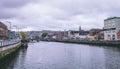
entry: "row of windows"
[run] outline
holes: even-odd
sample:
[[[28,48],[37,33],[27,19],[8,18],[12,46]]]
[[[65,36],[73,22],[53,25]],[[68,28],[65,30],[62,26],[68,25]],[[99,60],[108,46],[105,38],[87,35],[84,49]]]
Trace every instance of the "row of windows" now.
[[[115,20],[110,20],[105,22],[108,24],[109,23],[115,23],[119,21]]]
[[[105,31],[105,33],[115,33],[115,30],[111,31]]]
[[[111,23],[109,24],[105,24],[105,27],[108,27],[115,26],[115,23]]]
[[[110,36],[115,37],[115,35],[114,35],[108,35],[108,37],[112,37]]]
[[[107,35],[107,37],[111,40],[115,40],[115,35]]]

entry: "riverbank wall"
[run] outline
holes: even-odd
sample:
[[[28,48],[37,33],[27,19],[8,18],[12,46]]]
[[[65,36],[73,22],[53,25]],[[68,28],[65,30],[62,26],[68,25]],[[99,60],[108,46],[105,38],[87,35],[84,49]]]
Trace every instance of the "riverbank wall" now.
[[[0,48],[0,60],[6,57],[15,52],[19,49],[20,49],[21,45],[21,42],[18,42],[18,43],[11,45],[3,47]]]
[[[115,46],[120,47],[120,41],[86,41],[74,40],[42,40],[44,41],[55,42],[59,42],[70,43],[83,44],[93,45],[104,46]]]

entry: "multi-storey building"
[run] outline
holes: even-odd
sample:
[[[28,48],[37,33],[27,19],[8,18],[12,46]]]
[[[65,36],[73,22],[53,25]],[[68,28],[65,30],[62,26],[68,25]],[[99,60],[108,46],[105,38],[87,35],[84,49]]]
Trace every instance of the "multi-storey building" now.
[[[120,40],[120,30],[117,34],[117,39]]]
[[[87,40],[88,38],[89,31],[85,31],[81,29],[81,25],[79,28],[79,31],[73,31],[69,30],[68,33],[69,40],[70,39],[76,39],[83,40]]]
[[[4,23],[0,22],[0,39],[7,39],[8,37],[8,29],[6,25]]]
[[[89,40],[102,40],[103,36],[102,31],[102,29],[91,29],[89,32]]]
[[[120,31],[120,17],[110,17],[112,18],[105,19],[104,22],[104,40],[119,40],[118,37],[120,37],[116,34]]]

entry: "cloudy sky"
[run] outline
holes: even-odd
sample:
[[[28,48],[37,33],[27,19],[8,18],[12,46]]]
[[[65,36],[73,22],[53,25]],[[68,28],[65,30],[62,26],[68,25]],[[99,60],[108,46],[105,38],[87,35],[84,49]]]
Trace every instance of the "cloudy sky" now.
[[[78,29],[79,26],[82,26],[82,29],[89,30],[87,29],[96,28],[101,28],[103,27],[104,19],[108,18],[109,17],[118,16],[119,18],[120,14],[120,1],[118,0],[0,0],[0,21],[4,22],[5,24],[9,26],[8,21],[12,23],[12,26],[16,25],[23,30],[69,30]],[[12,27],[13,29],[15,28],[13,27]]]

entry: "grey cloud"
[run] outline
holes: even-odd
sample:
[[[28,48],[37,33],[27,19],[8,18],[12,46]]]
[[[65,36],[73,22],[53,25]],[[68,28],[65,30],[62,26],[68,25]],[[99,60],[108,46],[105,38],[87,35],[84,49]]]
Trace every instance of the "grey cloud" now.
[[[25,6],[26,5],[30,3],[37,3],[35,2],[39,0],[33,0],[35,1],[31,0],[0,0],[0,10],[1,8],[0,13],[0,19],[5,19],[14,18],[18,16],[19,12],[19,10],[20,8]]]
[[[10,8],[14,8],[23,6],[28,3],[33,2],[38,0],[0,0],[0,6]]]
[[[19,10],[15,9],[4,8],[0,8],[2,9],[0,12],[0,19],[7,19],[17,17],[17,11]]]
[[[89,0],[91,1],[87,0],[67,0],[65,1],[61,0],[57,2],[58,1],[53,0],[51,0],[55,2],[52,2],[52,5],[58,8],[68,11],[70,14],[71,12],[71,15],[85,14],[98,13],[96,14],[100,13],[98,14],[107,13],[108,13],[112,11],[118,11],[118,10],[120,6],[119,2],[120,4],[120,1],[118,0],[110,0],[112,1],[108,0],[98,0],[100,1],[96,0]]]
[[[33,26],[41,25],[43,27],[41,28],[37,27],[40,29],[46,28],[50,29],[62,29],[69,28],[69,29],[73,27],[74,28],[75,28],[80,25],[85,26],[83,27],[84,29],[88,28],[101,27],[102,29],[103,24],[103,20],[108,17],[111,16],[120,16],[119,11],[120,13],[120,8],[119,10],[120,5],[120,1],[118,0],[98,0],[100,1],[96,0],[1,0],[0,5],[0,9],[3,9],[0,12],[0,19],[2,18],[7,19],[11,19],[13,18],[17,20],[15,22],[13,19],[13,22],[17,25],[25,23],[24,25]],[[70,24],[70,26],[65,26],[68,24]],[[33,3],[30,5],[28,4]],[[91,25],[91,26],[88,25],[92,24]]]

